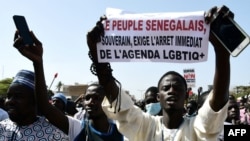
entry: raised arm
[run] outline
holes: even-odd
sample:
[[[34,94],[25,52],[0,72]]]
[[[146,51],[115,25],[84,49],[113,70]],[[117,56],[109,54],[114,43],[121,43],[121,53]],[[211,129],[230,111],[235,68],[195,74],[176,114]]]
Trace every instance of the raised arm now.
[[[35,75],[35,91],[37,100],[37,104],[39,112],[43,115],[54,125],[63,131],[67,134],[68,134],[68,120],[66,116],[56,108],[49,103],[49,100],[47,95],[47,91],[44,73],[43,60],[43,50],[42,43],[37,39],[33,33],[34,32],[31,32],[32,38],[33,36],[34,44],[31,46],[27,46],[23,45],[21,36],[20,38],[17,31],[15,34],[15,38],[14,47],[16,47],[21,54],[33,62],[34,69]]]
[[[97,51],[97,43],[101,41],[101,36],[104,36],[104,28],[102,22],[104,20],[106,20],[106,17],[102,17],[101,16],[100,21],[97,22],[95,27],[89,32],[87,34],[87,41],[89,49],[89,56],[92,61],[91,69],[93,74],[97,75],[99,82],[104,88],[105,90],[106,96],[109,100],[111,102],[117,98],[119,92],[119,88],[117,85],[116,80],[112,75],[112,70],[110,64],[111,63],[100,63],[98,62]]]
[[[210,100],[210,104],[211,108],[215,111],[218,111],[227,103],[229,95],[230,75],[230,55],[229,53],[212,33],[210,35],[209,39],[213,46],[214,46],[215,56],[215,71],[213,85],[213,94]],[[213,7],[207,14],[206,19],[209,23],[209,21],[214,13],[215,12],[217,11],[220,12],[220,9],[216,8],[218,7]]]

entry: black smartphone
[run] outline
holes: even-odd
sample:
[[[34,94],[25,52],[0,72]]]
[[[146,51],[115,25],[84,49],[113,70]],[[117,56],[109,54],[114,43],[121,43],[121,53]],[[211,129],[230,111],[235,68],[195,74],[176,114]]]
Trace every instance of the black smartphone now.
[[[33,43],[34,43],[32,38],[30,32],[28,25],[24,16],[18,15],[14,15],[13,18],[15,24],[18,31],[19,31],[19,35],[23,38],[23,41],[24,45],[33,45]]]
[[[233,18],[233,14],[229,9],[222,7],[223,8],[224,8],[222,12],[216,13],[211,24],[211,34],[214,34],[215,36],[228,51],[234,57],[238,56],[250,43],[250,38],[248,34],[235,22]]]

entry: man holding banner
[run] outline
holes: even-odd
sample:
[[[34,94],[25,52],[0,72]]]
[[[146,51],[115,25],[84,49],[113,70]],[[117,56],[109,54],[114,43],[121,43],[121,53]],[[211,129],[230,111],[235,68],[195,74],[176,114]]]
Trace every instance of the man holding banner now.
[[[207,99],[196,116],[191,118],[187,118],[183,117],[184,103],[187,97],[187,84],[184,77],[175,71],[170,71],[164,74],[158,81],[158,90],[159,88],[158,99],[162,108],[162,116],[152,116],[142,111],[137,107],[134,104],[130,97],[122,90],[121,85],[113,76],[111,67],[109,62],[112,61],[112,50],[105,48],[98,48],[98,46],[103,46],[105,42],[103,38],[109,38],[115,42],[117,42],[113,44],[109,41],[110,46],[117,45],[121,45],[125,48],[127,46],[133,47],[136,45],[134,41],[132,42],[128,36],[130,32],[127,32],[127,35],[123,37],[114,37],[114,39],[107,37],[107,30],[112,29],[110,23],[104,22],[106,21],[110,22],[109,19],[113,15],[107,15],[108,20],[102,18],[96,25],[87,35],[87,42],[90,50],[89,55],[93,63],[91,67],[92,73],[97,75],[99,82],[104,88],[106,92],[106,96],[103,102],[103,108],[108,117],[116,120],[119,131],[131,141],[164,141],[168,140],[181,141],[198,141],[203,140],[215,141],[223,128],[223,123],[227,115],[227,110],[230,79],[230,56],[226,49],[220,44],[216,38],[208,34],[209,40],[214,46],[216,60],[215,63],[214,88],[210,93]],[[171,40],[175,41],[176,36],[174,31],[181,30],[185,33],[187,29],[190,31],[194,30],[209,33],[209,30],[204,31],[205,27],[207,28],[214,13],[219,10],[216,6],[208,11],[203,17],[203,21],[194,21],[193,25],[189,22],[189,28],[180,24],[186,23],[182,21],[176,22],[178,27],[171,28],[166,26],[160,29],[152,25],[149,30],[164,30],[165,34],[160,45],[167,45],[172,47],[165,50],[169,56],[172,52],[178,52]],[[203,50],[192,52],[192,48],[203,48],[208,42],[202,45],[198,37],[195,44],[190,45],[191,37],[187,37],[186,41],[183,45],[191,50],[186,49],[187,53],[180,51],[179,60],[175,55],[174,62],[198,61],[192,58],[197,58],[196,54],[201,54]],[[140,20],[136,23],[132,20],[129,27],[119,26],[125,23],[120,22],[116,23],[115,31],[128,30],[140,31],[146,28],[142,20],[140,23]],[[150,42],[151,35],[138,35],[138,39],[141,38],[141,45],[145,46],[145,50],[153,47],[151,40]],[[161,51],[154,50],[153,60],[165,61],[168,62],[167,58],[161,58],[164,51],[163,48]],[[113,52],[119,60],[119,56],[126,60],[126,49],[120,49],[116,50],[116,53],[123,52],[121,57]],[[101,60],[102,50],[106,56],[106,61]],[[191,53],[191,59],[184,55]],[[126,21],[126,15],[121,14]],[[136,59],[136,57],[130,56],[130,59]],[[139,50],[136,55],[143,53]],[[167,20],[163,24],[170,24]],[[174,37],[170,37],[169,33],[173,34]],[[156,40],[159,36],[153,40],[154,44]],[[206,41],[205,37],[201,39]],[[200,62],[202,59],[198,57]],[[185,14],[183,18],[185,21]],[[149,21],[152,23],[153,19]]]

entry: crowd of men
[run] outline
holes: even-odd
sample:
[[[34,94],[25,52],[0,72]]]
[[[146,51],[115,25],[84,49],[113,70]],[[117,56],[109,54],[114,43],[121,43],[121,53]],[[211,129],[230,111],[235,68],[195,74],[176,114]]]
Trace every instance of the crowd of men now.
[[[229,94],[230,76],[230,54],[222,45],[211,33],[209,39],[214,48],[215,56],[215,68],[213,84],[213,89],[201,95],[204,99],[202,102],[198,101],[188,100],[188,89],[186,81],[180,73],[171,70],[162,75],[158,82],[155,86],[149,87],[145,93],[145,99],[139,103],[135,102],[123,89],[120,82],[112,74],[113,70],[110,63],[99,63],[97,58],[97,44],[105,33],[102,22],[107,17],[102,17],[91,30],[87,35],[87,41],[89,52],[89,56],[92,62],[91,71],[98,78],[98,82],[89,85],[85,93],[81,98],[82,109],[79,112],[74,110],[72,112],[69,107],[73,105],[73,109],[76,103],[66,99],[64,93],[56,93],[49,99],[48,92],[44,74],[43,57],[43,45],[33,32],[29,32],[34,42],[30,45],[24,44],[23,39],[17,30],[14,35],[15,39],[13,44],[17,51],[33,63],[34,71],[23,69],[18,71],[8,89],[3,109],[0,112],[6,111],[5,116],[0,122],[0,141],[19,140],[27,140],[31,141],[44,140],[97,141],[160,141],[173,140],[178,141],[215,140],[223,140],[223,130],[224,124],[249,124],[249,105],[240,107],[235,97]],[[221,11],[216,7],[212,7],[205,15],[205,21],[209,24],[214,13]]]

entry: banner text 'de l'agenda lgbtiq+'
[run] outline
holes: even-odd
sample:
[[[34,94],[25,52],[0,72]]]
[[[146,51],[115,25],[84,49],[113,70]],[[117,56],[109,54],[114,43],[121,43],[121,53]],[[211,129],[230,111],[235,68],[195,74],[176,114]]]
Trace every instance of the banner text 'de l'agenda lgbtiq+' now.
[[[98,62],[143,62],[147,61],[152,62],[169,62],[186,63],[203,62],[207,60],[208,48],[208,41],[210,26],[205,23],[204,18],[204,11],[192,12],[159,13],[132,13],[117,9],[107,8],[106,15],[108,19],[104,21],[105,35],[97,45]]]

